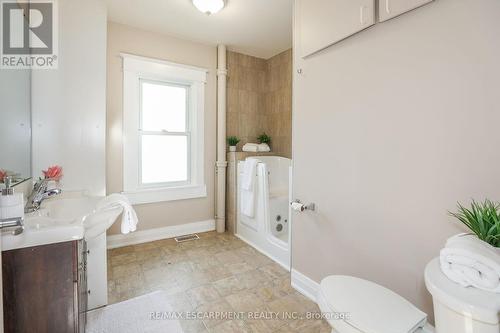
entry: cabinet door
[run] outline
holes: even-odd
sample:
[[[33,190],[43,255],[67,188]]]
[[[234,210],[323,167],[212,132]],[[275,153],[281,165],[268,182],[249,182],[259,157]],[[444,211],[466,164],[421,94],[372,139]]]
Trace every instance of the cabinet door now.
[[[379,0],[379,6],[378,10],[379,14],[379,21],[382,22],[390,19],[397,16],[431,2],[434,0]]]
[[[4,329],[6,333],[73,333],[77,332],[75,325],[77,315],[74,310],[77,296],[74,291],[74,252],[75,242],[65,242],[7,251],[2,252],[4,316]]]
[[[297,0],[296,4],[297,16],[299,27],[301,54],[303,58],[325,48],[346,38],[374,24],[375,22],[375,9],[374,0]]]

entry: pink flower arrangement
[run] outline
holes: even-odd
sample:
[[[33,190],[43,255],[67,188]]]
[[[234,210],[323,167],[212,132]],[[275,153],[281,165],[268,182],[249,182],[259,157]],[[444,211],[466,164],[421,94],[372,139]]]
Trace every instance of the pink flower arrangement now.
[[[0,183],[3,183],[4,181],[4,179],[7,175],[7,171],[0,169]]]
[[[61,166],[56,165],[48,168],[47,170],[43,171],[42,171],[45,177],[45,179],[52,179],[56,181],[59,181],[63,176],[63,170]]]

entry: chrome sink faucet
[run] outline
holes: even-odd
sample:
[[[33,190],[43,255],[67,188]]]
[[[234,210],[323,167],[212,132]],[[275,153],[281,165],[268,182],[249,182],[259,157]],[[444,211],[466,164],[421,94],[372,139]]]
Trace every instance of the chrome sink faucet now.
[[[25,211],[27,213],[33,212],[39,210],[42,202],[46,199],[51,197],[62,193],[62,190],[57,188],[51,189],[47,189],[49,181],[52,179],[41,179],[35,183],[33,190],[27,200]]]

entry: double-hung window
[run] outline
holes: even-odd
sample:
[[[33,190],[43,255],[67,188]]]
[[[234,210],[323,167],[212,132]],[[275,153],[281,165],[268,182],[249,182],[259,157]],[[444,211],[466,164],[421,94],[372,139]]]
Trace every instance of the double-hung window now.
[[[140,79],[140,115],[141,119],[139,131],[140,135],[140,154],[139,158],[140,170],[140,186],[145,187],[179,186],[189,184],[191,178],[189,161],[191,153],[189,121],[189,87],[179,84],[162,81],[156,81]]]
[[[124,150],[124,192],[134,204],[186,199],[206,196],[206,187],[204,183],[203,133],[204,93],[206,78],[206,70],[152,59],[123,54]]]

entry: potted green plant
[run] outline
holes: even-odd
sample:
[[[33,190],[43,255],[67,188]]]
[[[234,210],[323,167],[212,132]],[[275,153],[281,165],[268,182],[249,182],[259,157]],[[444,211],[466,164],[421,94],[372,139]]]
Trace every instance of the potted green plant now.
[[[271,138],[265,132],[257,137],[259,144],[268,144],[268,146],[271,142]]]
[[[466,208],[458,202],[458,213],[449,212],[450,215],[456,218],[465,225],[481,240],[487,243],[496,249],[496,250],[500,255],[500,203],[495,203],[488,199],[484,200],[486,201],[480,202],[472,201],[470,208]]]
[[[235,152],[236,150],[237,145],[240,141],[240,139],[235,136],[229,136],[227,139],[227,140],[229,147],[229,151],[231,152]]]

